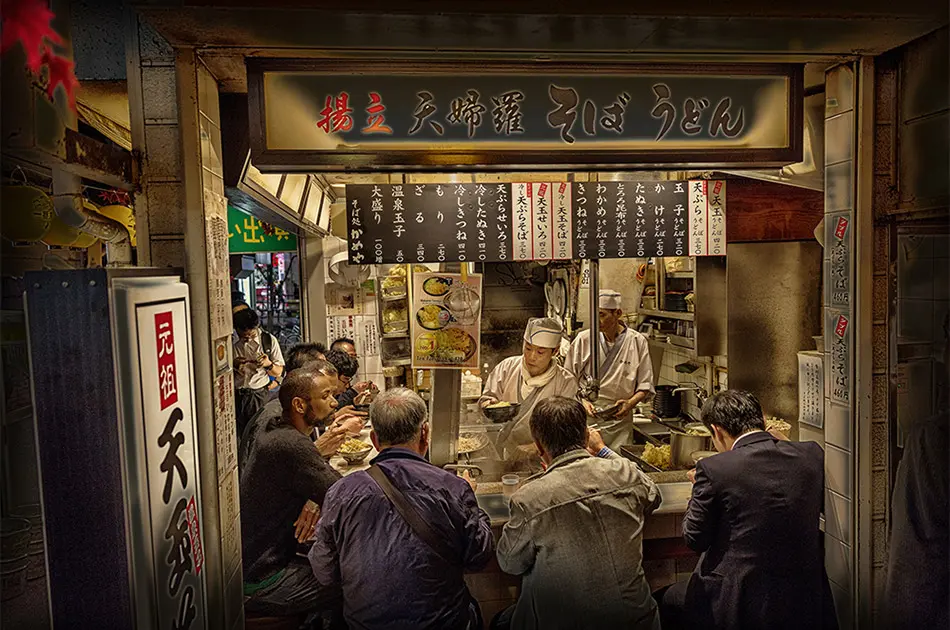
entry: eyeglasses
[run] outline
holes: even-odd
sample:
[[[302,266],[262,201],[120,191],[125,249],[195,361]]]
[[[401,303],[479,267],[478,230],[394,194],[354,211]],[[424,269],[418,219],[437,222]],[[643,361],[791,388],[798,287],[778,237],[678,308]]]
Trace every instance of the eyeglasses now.
[[[348,386],[351,382],[351,377],[342,375],[340,375],[339,378],[342,383]]]

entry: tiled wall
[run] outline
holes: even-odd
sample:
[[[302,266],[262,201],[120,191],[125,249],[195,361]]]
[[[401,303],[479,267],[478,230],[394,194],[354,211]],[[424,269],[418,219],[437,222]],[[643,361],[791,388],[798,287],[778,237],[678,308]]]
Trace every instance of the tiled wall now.
[[[855,156],[855,79],[853,69],[846,64],[833,69],[826,74],[825,170],[824,308],[825,360],[824,378],[825,384],[825,561],[842,630],[852,627],[852,600],[854,525],[852,503],[855,497],[853,415],[850,402],[854,391],[853,355],[854,351],[854,286]],[[846,353],[843,362],[832,362],[830,351],[835,346]],[[832,265],[832,252],[841,255],[841,262]],[[843,331],[838,325],[842,317],[846,323]],[[832,388],[837,388],[839,394],[832,398]],[[841,276],[835,275],[834,270],[844,270]],[[845,397],[849,404],[842,404]]]

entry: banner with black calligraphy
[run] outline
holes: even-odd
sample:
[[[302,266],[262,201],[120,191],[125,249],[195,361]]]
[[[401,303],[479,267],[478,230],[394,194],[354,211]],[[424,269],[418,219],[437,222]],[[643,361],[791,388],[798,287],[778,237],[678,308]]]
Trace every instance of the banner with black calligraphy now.
[[[726,187],[724,181],[690,181],[528,182],[508,184],[444,184],[346,185],[349,261],[355,264],[423,262],[489,262],[726,255]]]
[[[135,306],[142,413],[138,430],[145,439],[143,465],[148,487],[148,517],[144,525],[152,530],[147,539],[151,540],[157,611],[156,628],[206,628],[206,608],[197,431],[192,388],[191,343],[186,299],[158,302],[142,302]]]
[[[705,64],[653,65],[585,63],[581,66],[547,61],[542,68],[500,61],[458,62],[432,59],[422,61],[329,59],[315,60],[250,59],[248,63],[252,159],[256,165],[372,170],[376,166],[466,171],[521,165],[554,170],[558,165],[667,163],[735,166],[743,164],[782,165],[802,160],[803,69],[801,65],[755,64]]]

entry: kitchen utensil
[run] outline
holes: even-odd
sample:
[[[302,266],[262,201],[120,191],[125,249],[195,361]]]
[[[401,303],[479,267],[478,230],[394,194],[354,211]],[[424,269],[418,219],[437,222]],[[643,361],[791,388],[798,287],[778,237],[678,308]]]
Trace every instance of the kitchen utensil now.
[[[503,423],[508,421],[516,416],[520,408],[520,403],[510,403],[510,406],[492,408],[488,407],[482,409],[483,415],[494,423]]]
[[[459,436],[460,439],[458,443],[457,450],[458,455],[468,454],[480,450],[489,444],[488,436],[482,432],[480,433],[466,433]],[[465,438],[470,444],[467,448],[462,446],[461,438]]]
[[[599,410],[594,413],[593,417],[598,420],[608,420],[613,418],[622,405],[619,402],[607,407]]]
[[[644,472],[653,472],[651,473],[663,472],[662,470],[644,461],[639,455],[642,454],[642,447],[638,447],[635,445],[621,445],[620,450],[620,454],[630,460],[635,462]]]
[[[655,387],[656,393],[653,402],[654,413],[661,418],[674,418],[679,415],[681,408],[679,393],[675,391],[677,386],[667,385],[660,385]]]
[[[707,436],[696,436],[677,431],[672,431],[670,436],[671,456],[671,460],[673,467],[678,469],[688,467],[692,467],[694,464],[691,454],[697,451],[711,450],[711,437]]]

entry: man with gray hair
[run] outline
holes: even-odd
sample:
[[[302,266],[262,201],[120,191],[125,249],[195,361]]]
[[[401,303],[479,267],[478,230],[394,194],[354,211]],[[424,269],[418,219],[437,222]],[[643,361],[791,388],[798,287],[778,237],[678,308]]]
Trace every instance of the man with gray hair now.
[[[343,587],[344,617],[351,630],[390,629],[421,630],[465,630],[481,628],[480,613],[463,580],[463,571],[483,569],[494,552],[489,516],[478,506],[473,489],[466,480],[430,464],[424,457],[428,450],[430,433],[425,402],[409,389],[397,388],[382,392],[370,406],[371,438],[379,453],[369,470],[352,473],[334,485],[327,495],[309,559],[318,583],[327,588]]]

